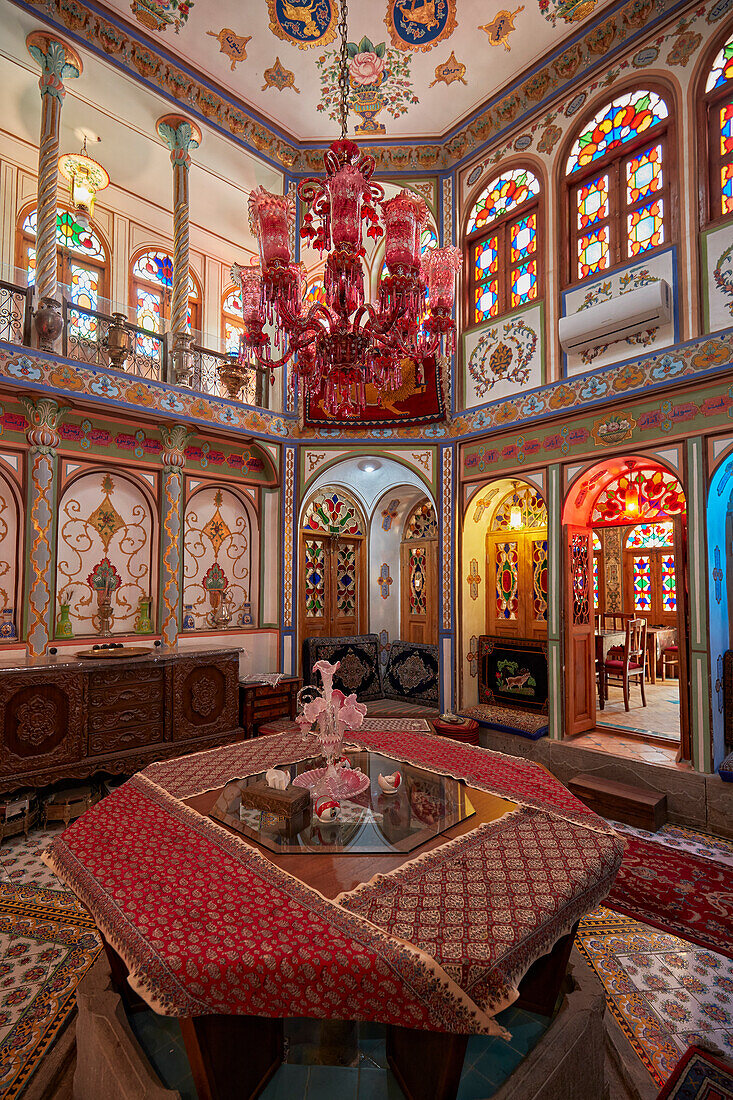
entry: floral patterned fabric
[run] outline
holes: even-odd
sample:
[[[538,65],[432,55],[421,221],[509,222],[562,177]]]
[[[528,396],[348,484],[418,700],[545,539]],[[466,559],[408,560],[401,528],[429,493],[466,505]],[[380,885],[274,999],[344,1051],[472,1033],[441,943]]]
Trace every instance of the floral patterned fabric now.
[[[341,666],[334,678],[334,686],[346,695],[354,693],[360,702],[382,698],[382,685],[380,675],[378,634],[336,638],[306,638],[303,643],[303,665],[304,683],[320,686],[320,679],[313,669],[317,662],[323,660],[333,663],[340,662]]]
[[[396,641],[391,644],[387,665],[383,675],[383,693],[385,698],[419,704],[434,708],[439,705],[439,662],[437,645],[420,644]]]
[[[131,984],[157,1012],[180,1017],[216,1013],[373,1020],[436,1031],[502,1033],[492,1016],[513,998],[522,974],[608,892],[622,857],[622,841],[545,770],[521,760],[422,733],[372,731],[355,735],[358,744],[468,780],[472,785],[524,804],[492,826],[484,826],[404,866],[399,872],[332,901],[287,875],[247,843],[183,804],[180,799],[312,753],[312,738],[285,733],[153,765],[115,791],[64,831],[48,848],[44,860],[89,908],[101,930],[129,967]],[[454,870],[464,898],[477,890],[483,903],[473,911],[462,902],[460,928],[454,919]],[[406,940],[406,913],[419,881],[419,910]],[[386,908],[395,906],[402,932],[392,926]]]

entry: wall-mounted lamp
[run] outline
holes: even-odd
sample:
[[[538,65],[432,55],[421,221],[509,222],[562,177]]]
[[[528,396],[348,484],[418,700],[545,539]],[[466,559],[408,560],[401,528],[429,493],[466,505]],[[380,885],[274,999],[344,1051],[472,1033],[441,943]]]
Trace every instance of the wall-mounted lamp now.
[[[110,184],[110,177],[104,168],[87,154],[87,140],[85,135],[81,152],[77,154],[64,154],[59,159],[59,172],[70,184],[70,197],[77,222],[88,230],[92,218],[96,194]]]

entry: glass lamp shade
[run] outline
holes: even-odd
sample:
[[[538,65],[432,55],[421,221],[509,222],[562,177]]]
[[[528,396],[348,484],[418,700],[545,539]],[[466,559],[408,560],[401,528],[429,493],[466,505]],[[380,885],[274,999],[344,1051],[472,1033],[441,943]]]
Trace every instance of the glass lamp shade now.
[[[67,154],[60,156],[58,164],[59,172],[69,183],[70,198],[78,223],[87,229],[92,219],[96,194],[108,186],[110,179],[105,169],[83,151],[77,154]]]
[[[406,190],[402,190],[394,198],[382,203],[385,225],[385,257],[390,273],[394,273],[398,267],[406,266],[416,268],[420,262],[420,236],[428,216],[427,204],[423,200]]]
[[[460,250],[455,247],[448,246],[441,248],[433,248],[427,249],[423,256],[423,264],[428,287],[429,305],[431,311],[439,310],[451,311],[454,303],[455,295],[455,279],[462,262]]]
[[[250,225],[258,240],[262,268],[265,273],[271,264],[290,264],[289,234],[295,218],[294,205],[290,197],[271,193],[260,187],[251,192],[249,200],[249,215]]]
[[[522,527],[522,511],[519,504],[513,504],[510,509],[510,527],[513,529],[518,529]]]
[[[260,320],[260,308],[262,286],[261,269],[259,265],[245,267],[235,264],[231,270],[232,278],[240,285],[242,293],[242,313],[244,324],[247,326]]]
[[[345,163],[331,176],[325,181],[330,200],[330,230],[334,248],[346,248],[351,251],[359,248],[361,240],[362,207],[367,180],[359,168],[350,163]]]

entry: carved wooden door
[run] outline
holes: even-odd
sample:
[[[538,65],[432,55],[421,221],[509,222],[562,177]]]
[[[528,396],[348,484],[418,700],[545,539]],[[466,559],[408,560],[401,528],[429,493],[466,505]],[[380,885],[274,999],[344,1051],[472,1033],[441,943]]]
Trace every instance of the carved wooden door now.
[[[304,532],[301,536],[300,573],[300,619],[303,637],[316,637],[347,636],[360,633],[363,615],[362,539],[337,538]]]
[[[331,619],[329,602],[330,592],[329,575],[329,562],[330,538],[316,534],[301,534],[300,570],[300,620],[303,637],[331,636]]]
[[[547,533],[545,529],[535,528],[525,532],[488,533],[486,537],[487,615],[488,633],[493,636],[527,638],[545,637],[547,632]]]
[[[413,539],[401,543],[401,612],[400,639],[409,642],[429,644],[437,644],[437,605],[436,592],[438,571],[437,566],[437,539]]]
[[[566,736],[594,728],[596,721],[596,688],[595,633],[593,605],[593,550],[591,529],[572,526],[565,527],[565,675],[566,679],[564,732]]]

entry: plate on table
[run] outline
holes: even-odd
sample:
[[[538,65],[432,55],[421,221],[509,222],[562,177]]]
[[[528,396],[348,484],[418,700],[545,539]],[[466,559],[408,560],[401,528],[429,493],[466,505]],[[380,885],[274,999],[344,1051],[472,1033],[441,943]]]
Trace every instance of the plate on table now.
[[[122,647],[111,649],[104,649],[80,651],[76,654],[77,657],[87,659],[107,659],[121,657],[134,657],[152,653],[152,647],[134,646],[130,647]]]

